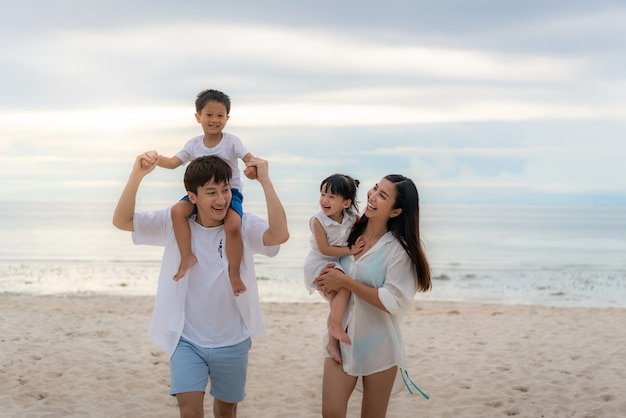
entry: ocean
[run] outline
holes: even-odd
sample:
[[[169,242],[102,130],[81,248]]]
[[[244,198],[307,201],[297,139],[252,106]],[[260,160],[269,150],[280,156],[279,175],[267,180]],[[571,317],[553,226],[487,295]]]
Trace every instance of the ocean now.
[[[571,307],[609,307],[626,308],[626,208],[446,206],[424,205],[421,209],[422,240],[433,271],[433,291],[416,295],[416,300],[440,300],[519,304],[536,304]],[[30,203],[0,202],[0,292],[43,294],[84,294],[155,295],[162,248],[134,245],[129,233],[116,230],[110,223],[115,202]],[[285,203],[292,237],[275,258],[256,257],[255,262],[262,301],[306,302],[322,300],[318,295],[309,296],[303,284],[302,266],[309,248],[308,219],[318,210],[317,203]],[[263,204],[245,202],[244,210],[266,216]],[[169,202],[141,202],[140,210],[151,210],[166,206]]]

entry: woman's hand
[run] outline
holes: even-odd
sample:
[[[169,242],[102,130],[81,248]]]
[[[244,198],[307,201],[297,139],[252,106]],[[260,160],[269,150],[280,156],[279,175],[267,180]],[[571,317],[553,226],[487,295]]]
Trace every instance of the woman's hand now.
[[[327,296],[329,293],[334,292],[345,286],[345,281],[348,277],[340,270],[333,267],[333,264],[329,264],[313,282],[317,287],[318,290]]]

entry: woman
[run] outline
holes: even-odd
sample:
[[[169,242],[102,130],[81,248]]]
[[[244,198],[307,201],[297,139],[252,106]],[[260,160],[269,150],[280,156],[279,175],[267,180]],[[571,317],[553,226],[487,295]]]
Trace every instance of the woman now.
[[[412,180],[401,175],[388,175],[368,191],[366,207],[362,217],[355,225],[348,239],[348,245],[353,245],[360,236],[365,240],[365,246],[359,254],[342,257],[340,262],[345,272],[331,268],[325,269],[315,282],[322,294],[344,288],[352,293],[342,324],[353,344],[341,344],[341,364],[327,356],[324,361],[322,411],[325,418],[346,416],[348,401],[360,376],[363,384],[362,417],[384,417],[396,378],[401,376],[408,388],[413,385],[406,372],[404,347],[399,327],[399,319],[409,306],[417,291],[427,291],[431,289],[430,269],[421,245],[419,231],[419,199],[416,187]]]

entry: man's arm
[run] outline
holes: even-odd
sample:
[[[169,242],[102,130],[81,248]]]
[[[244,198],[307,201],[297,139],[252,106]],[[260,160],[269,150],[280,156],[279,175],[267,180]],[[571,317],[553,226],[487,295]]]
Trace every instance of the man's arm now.
[[[157,166],[156,161],[146,157],[145,153],[136,157],[131,173],[119,199],[113,215],[113,225],[123,231],[134,231],[133,220],[135,209],[136,195],[140,184],[144,176],[151,172]]]
[[[268,221],[269,227],[265,232],[263,238],[263,245],[268,246],[279,245],[287,241],[289,237],[286,215],[282,204],[274,188],[269,176],[268,163],[267,161],[257,157],[252,157],[248,163],[248,167],[256,167],[257,179],[263,188],[264,193],[267,206]]]

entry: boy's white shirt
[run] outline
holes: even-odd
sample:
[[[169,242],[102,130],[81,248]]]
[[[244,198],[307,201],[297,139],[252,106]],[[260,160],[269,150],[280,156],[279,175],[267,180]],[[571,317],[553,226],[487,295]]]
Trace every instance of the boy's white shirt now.
[[[185,165],[192,160],[202,156],[215,155],[220,157],[228,163],[232,170],[232,177],[229,184],[241,192],[243,191],[243,183],[241,177],[241,171],[239,167],[239,161],[249,152],[243,144],[240,138],[232,134],[226,132],[222,132],[222,139],[214,148],[209,148],[204,145],[204,135],[197,136],[187,141],[181,150],[175,154]]]
[[[172,355],[182,334],[185,323],[185,306],[189,280],[189,272],[177,282],[172,279],[178,268],[180,257],[172,227],[170,208],[146,213],[135,213],[133,218],[134,228],[132,235],[133,243],[137,245],[148,245],[165,246],[150,329],[150,337],[157,345]],[[228,287],[226,294],[215,294],[216,298],[233,297],[246,328],[241,332],[251,337],[259,337],[264,335],[265,331],[260,305],[254,265],[253,254],[262,254],[268,256],[274,256],[278,253],[280,246],[263,246],[263,236],[268,227],[266,221],[254,215],[244,213],[241,230],[243,243],[243,254],[240,275],[248,291],[235,298],[230,287],[228,277],[224,272],[224,279]],[[228,272],[228,263],[224,244],[221,258],[217,255],[207,262],[209,266],[215,262],[221,262],[223,271]],[[225,233],[223,227],[207,228],[207,233],[216,233],[222,235],[225,244]],[[223,346],[231,345],[229,340]],[[205,301],[210,307],[211,300]],[[195,238],[192,232],[192,244]],[[234,323],[240,323],[237,317]]]

